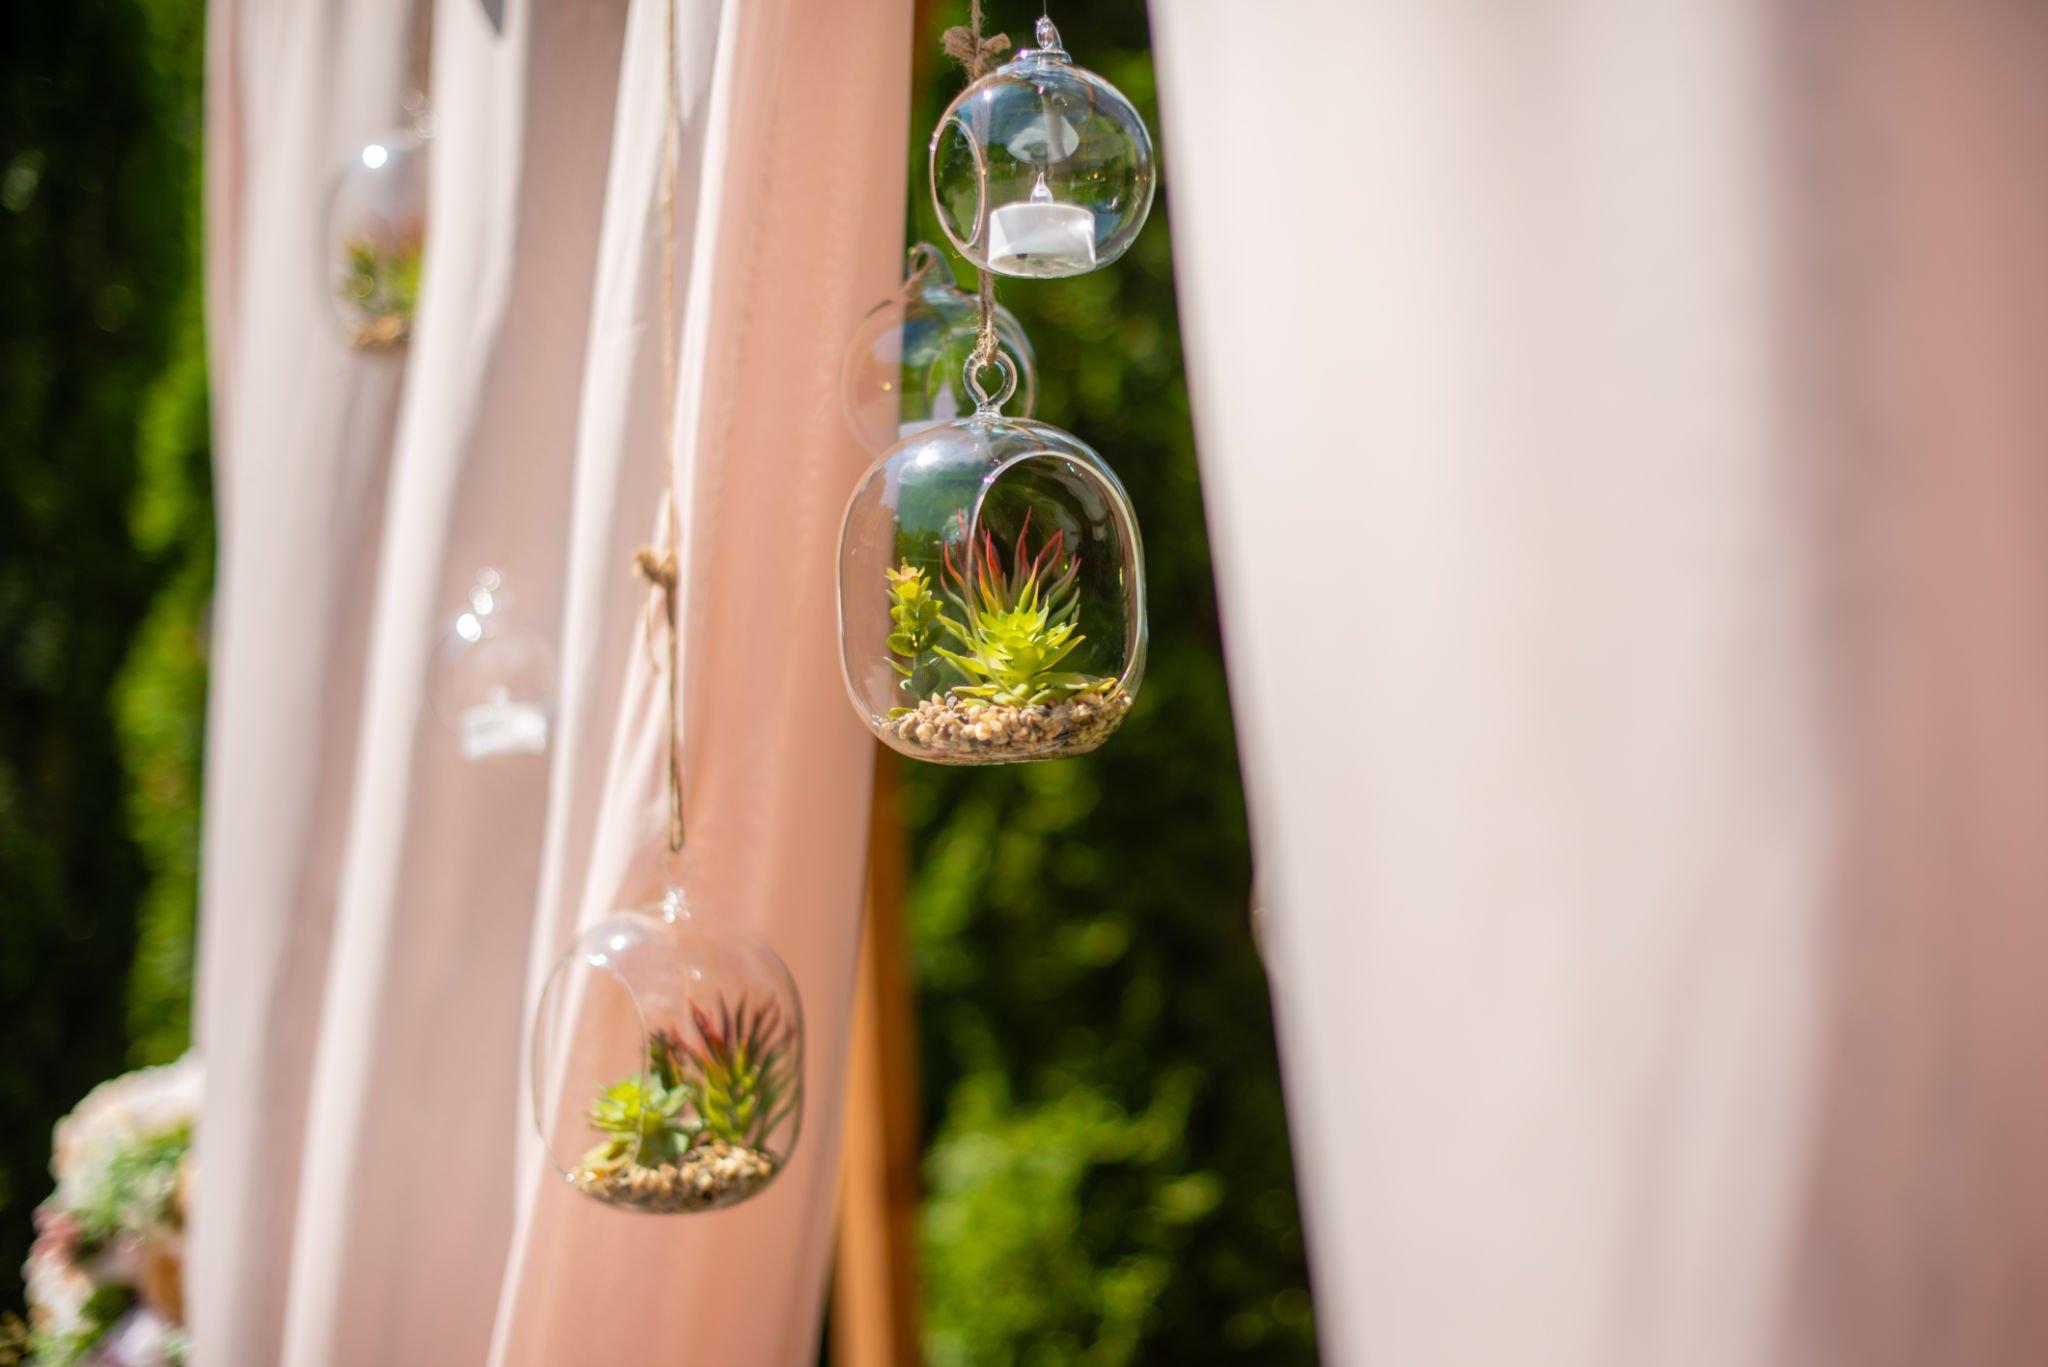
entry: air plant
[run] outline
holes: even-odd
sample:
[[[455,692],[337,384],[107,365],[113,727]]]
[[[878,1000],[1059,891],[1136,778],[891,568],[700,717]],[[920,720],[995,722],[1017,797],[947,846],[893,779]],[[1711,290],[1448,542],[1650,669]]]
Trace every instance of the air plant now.
[[[790,1113],[795,1097],[794,1034],[775,1003],[754,1010],[743,997],[737,1005],[719,1004],[717,1018],[693,1003],[690,1008],[696,1043],[686,1042],[680,1029],[669,1025],[653,1031],[648,1041],[648,1071],[607,1087],[587,1115],[591,1127],[610,1137],[587,1152],[578,1167],[588,1174],[603,1174],[631,1164],[650,1168],[679,1163],[698,1145],[712,1142],[765,1151],[769,1137]]]
[[[970,705],[1028,707],[1056,703],[1109,689],[1114,681],[1058,668],[1086,638],[1078,632],[1080,559],[1067,550],[1065,529],[1058,529],[1032,554],[1029,544],[1030,516],[1028,511],[1017,537],[1006,574],[994,534],[983,528],[979,552],[965,554],[966,565],[956,562],[951,544],[944,549],[945,595],[960,615],[937,614],[937,624],[961,646],[959,652],[935,645],[935,652],[973,682],[955,685],[950,692]],[[963,540],[972,545],[962,513]]]

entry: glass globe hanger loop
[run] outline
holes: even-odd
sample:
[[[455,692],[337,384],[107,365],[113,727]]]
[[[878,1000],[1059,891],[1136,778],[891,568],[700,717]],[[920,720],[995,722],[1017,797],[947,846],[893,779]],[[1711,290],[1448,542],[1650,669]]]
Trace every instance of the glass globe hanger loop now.
[[[932,137],[928,161],[933,204],[949,241],[977,266],[1006,276],[1046,278],[1083,274],[1119,258],[1144,226],[1156,187],[1155,158],[1149,131],[1131,103],[1102,77],[1072,63],[1050,18],[1037,22],[1037,47],[1020,51],[1011,61],[971,83],[948,107]]]
[[[907,252],[908,262],[905,279],[905,290],[915,290],[927,280],[933,278],[935,272],[944,272],[945,260],[939,249],[930,243],[920,241],[912,245]]]
[[[1034,54],[1064,61],[1070,60],[1054,23],[1048,14],[1043,13],[1034,25],[1034,40],[1037,45],[1035,49],[1028,49],[1018,55]]]
[[[877,455],[916,430],[972,411],[972,397],[959,381],[961,363],[981,343],[978,300],[957,286],[940,248],[920,242],[909,250],[904,282],[897,291],[866,314],[850,336],[841,369],[841,409],[848,425],[865,448]],[[1019,322],[1007,308],[996,305],[993,324],[998,347],[1008,353],[1019,374],[1014,410],[1027,417],[1034,410],[1036,385],[1034,351]]]
[[[1018,388],[1019,372],[1015,361],[1001,349],[997,349],[984,360],[978,355],[970,355],[963,367],[963,382],[975,400],[977,416],[998,417]],[[980,377],[983,370],[996,369],[1002,377],[998,390],[992,395],[985,388]]]

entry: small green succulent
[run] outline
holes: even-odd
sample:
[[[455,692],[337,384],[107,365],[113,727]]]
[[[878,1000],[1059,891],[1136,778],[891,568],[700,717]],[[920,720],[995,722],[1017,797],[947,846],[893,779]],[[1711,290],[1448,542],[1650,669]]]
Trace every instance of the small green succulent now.
[[[696,1144],[715,1141],[759,1150],[793,1110],[796,1094],[793,1029],[783,1022],[776,1003],[753,1009],[743,996],[735,1007],[720,1001],[717,1018],[693,1003],[690,1009],[697,1041],[688,1043],[676,1027],[655,1029],[648,1041],[648,1071],[609,1086],[587,1113],[592,1128],[611,1137],[586,1152],[579,1166],[588,1173],[603,1173],[632,1163],[646,1168],[677,1162]]]
[[[888,650],[913,661],[930,647],[941,611],[940,600],[931,591],[925,571],[906,562],[900,568],[884,570],[889,584],[890,614],[893,629],[887,641]],[[913,672],[912,666],[892,661],[892,666],[907,680]]]
[[[970,680],[949,690],[956,697],[973,704],[1024,707],[1054,703],[1109,689],[1114,681],[1058,668],[1086,638],[1079,631],[1079,559],[1066,550],[1064,529],[1056,530],[1033,555],[1029,549],[1030,515],[1026,513],[1006,574],[993,534],[984,529],[979,554],[965,555],[966,565],[956,564],[952,546],[945,549],[946,595],[960,615],[938,615],[938,623],[962,648],[957,651],[935,646],[935,652]]]
[[[905,561],[899,568],[886,570],[892,630],[886,644],[890,652],[902,660],[891,659],[890,665],[902,676],[897,688],[914,702],[941,683],[940,672],[946,667],[930,652],[937,633],[937,621],[942,609],[941,600],[932,591],[926,571]],[[911,706],[899,706],[890,710],[891,717],[903,715],[913,710]]]
[[[612,1137],[584,1154],[581,1167],[593,1171],[605,1171],[632,1162],[651,1167],[676,1160],[694,1144],[700,1126],[693,1114],[687,1114],[693,1099],[691,1089],[685,1082],[665,1083],[659,1076],[649,1075],[625,1079],[608,1088],[590,1110],[588,1120],[593,1128]]]

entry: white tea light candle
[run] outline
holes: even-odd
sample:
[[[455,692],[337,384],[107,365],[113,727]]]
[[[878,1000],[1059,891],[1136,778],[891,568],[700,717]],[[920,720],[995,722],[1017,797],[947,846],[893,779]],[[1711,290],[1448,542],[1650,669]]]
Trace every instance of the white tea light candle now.
[[[1068,276],[1093,269],[1096,263],[1094,212],[1082,206],[1056,203],[1041,173],[1028,201],[996,208],[990,216],[989,269],[1015,276]]]
[[[514,701],[501,694],[464,710],[460,716],[458,742],[461,755],[466,760],[475,760],[496,755],[544,753],[547,747],[548,713],[533,704]]]
[[[1049,16],[1036,22],[1037,45],[991,72],[977,59],[969,65],[976,78],[948,107],[932,137],[928,164],[934,209],[949,241],[972,263],[986,271],[1014,277],[1051,278],[1087,273],[1117,260],[1137,237],[1151,206],[1157,177],[1150,134],[1130,101],[1099,76],[1072,63]]]

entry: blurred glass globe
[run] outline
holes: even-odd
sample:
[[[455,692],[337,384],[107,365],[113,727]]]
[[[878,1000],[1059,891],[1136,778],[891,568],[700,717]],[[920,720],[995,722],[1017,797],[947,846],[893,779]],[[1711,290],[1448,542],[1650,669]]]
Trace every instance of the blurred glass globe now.
[[[348,344],[364,351],[397,347],[409,338],[417,306],[426,218],[426,151],[424,139],[415,131],[401,129],[362,145],[350,158],[337,177],[328,216],[330,292]]]
[[[453,735],[463,759],[475,761],[493,756],[543,753],[548,744],[555,674],[553,652],[542,635],[518,627],[512,618],[510,597],[497,570],[480,568],[468,594],[468,606],[454,617],[443,634],[429,677],[429,700],[439,722]]]
[[[866,449],[877,454],[921,428],[971,412],[975,406],[962,381],[963,367],[979,342],[978,300],[956,286],[939,249],[921,242],[911,249],[905,281],[899,291],[865,315],[849,342],[842,368],[842,404],[847,422]],[[994,312],[998,348],[1007,353],[1019,376],[1013,408],[1028,418],[1035,402],[1035,358],[1029,340],[1010,311],[998,304]]]

